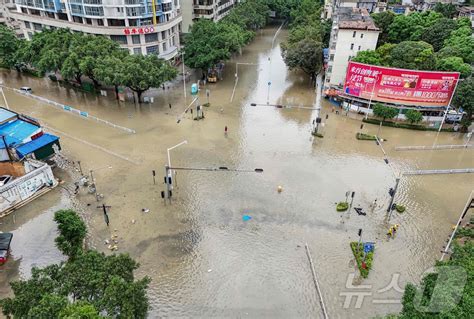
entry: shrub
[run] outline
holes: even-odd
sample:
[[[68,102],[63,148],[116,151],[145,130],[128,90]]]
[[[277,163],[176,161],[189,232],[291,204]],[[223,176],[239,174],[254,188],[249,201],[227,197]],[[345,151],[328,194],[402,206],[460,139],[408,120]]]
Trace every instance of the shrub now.
[[[406,208],[402,205],[396,205],[395,208],[397,212],[402,213],[404,212]]]
[[[362,264],[364,260],[363,243],[358,244],[358,242],[351,242],[350,244],[352,251],[357,263],[360,273],[363,278],[367,278],[370,270],[372,268],[374,251],[373,253],[373,251],[366,254],[365,259],[365,264],[366,268],[362,267]]]
[[[360,140],[376,140],[376,136],[374,135],[367,134],[363,133],[357,133],[356,136],[357,139]]]
[[[336,210],[340,212],[341,211],[346,211],[348,209],[349,205],[347,202],[339,202],[336,207]]]
[[[403,123],[391,122],[383,121],[382,125],[391,127],[409,129],[425,131],[438,131],[438,128],[430,127],[426,127],[422,125]],[[371,118],[373,119],[363,119],[362,121],[366,123],[375,124],[380,124],[380,120]],[[442,128],[441,131],[446,132],[454,132],[453,128]]]

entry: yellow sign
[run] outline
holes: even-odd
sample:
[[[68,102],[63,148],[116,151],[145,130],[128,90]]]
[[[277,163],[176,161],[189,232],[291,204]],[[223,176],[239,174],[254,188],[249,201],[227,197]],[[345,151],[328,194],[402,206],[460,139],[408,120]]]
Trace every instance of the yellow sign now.
[[[156,25],[157,24],[156,17],[156,9],[155,0],[152,0],[152,4],[153,20],[153,25]]]

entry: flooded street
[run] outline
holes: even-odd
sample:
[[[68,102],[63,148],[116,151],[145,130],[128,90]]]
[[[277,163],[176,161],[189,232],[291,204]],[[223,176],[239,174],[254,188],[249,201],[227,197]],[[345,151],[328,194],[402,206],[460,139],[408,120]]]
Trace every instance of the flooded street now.
[[[323,99],[323,138],[313,138],[310,133],[315,111],[294,108],[278,109],[268,106],[251,107],[251,103],[266,104],[270,81],[269,103],[311,107],[316,97],[306,75],[288,71],[281,57],[279,43],[288,35],[284,30],[280,33],[272,50],[272,38],[277,28],[267,28],[241,54],[226,64],[224,80],[201,89],[200,101],[206,103],[206,89],[210,90],[210,108],[204,108],[206,120],[194,122],[189,114],[177,125],[176,120],[191,99],[184,100],[182,83],[178,81],[165,90],[154,90],[145,95],[156,97],[153,104],[118,103],[113,96],[99,97],[65,88],[47,79],[39,79],[6,72],[0,73],[4,85],[11,87],[31,86],[35,94],[82,110],[113,123],[136,130],[135,135],[76,116],[39,101],[5,90],[10,107],[15,111],[35,117],[43,124],[68,136],[59,133],[64,154],[74,161],[80,160],[85,173],[93,170],[98,192],[104,194],[103,203],[110,205],[110,230],[106,226],[95,198],[84,190],[77,197],[88,221],[92,245],[102,251],[108,251],[103,242],[115,228],[119,236],[119,252],[127,252],[141,263],[138,275],[152,277],[149,293],[151,305],[150,317],[319,318],[322,314],[304,245],[309,245],[328,313],[331,318],[365,318],[399,311],[402,292],[388,287],[395,273],[401,288],[409,281],[418,282],[423,272],[434,264],[474,184],[473,175],[404,176],[401,180],[395,201],[408,209],[403,214],[393,213],[391,223],[401,224],[395,239],[387,240],[386,208],[389,200],[388,189],[394,186],[395,179],[379,147],[373,142],[354,139],[362,124],[355,114],[333,114],[333,105]],[[8,293],[7,284],[12,278],[25,277],[32,265],[40,266],[61,260],[61,255],[54,246],[55,226],[52,220],[54,211],[71,204],[59,188],[16,212],[15,224],[8,218],[1,221],[0,230],[14,232],[12,252],[14,257],[1,274],[2,295]],[[395,170],[474,167],[474,149],[396,152],[394,147],[405,145],[462,144],[463,134],[424,132],[383,127],[380,135],[387,140],[384,147]],[[225,172],[179,171],[172,205],[164,204],[161,196],[167,148],[185,140],[189,143],[171,151],[171,161],[174,167],[225,167],[251,170],[262,167],[264,174]],[[358,228],[363,229],[362,240],[376,242],[373,268],[368,277],[356,288],[345,285],[351,273],[358,277],[349,242],[358,240]],[[354,206],[361,206],[368,212],[366,216],[336,212],[335,203],[344,200],[346,191],[355,191]],[[360,308],[355,307],[356,296],[348,307],[344,307],[347,293],[362,292],[366,295]],[[236,62],[257,65],[239,65],[239,80],[231,103]],[[364,124],[363,133],[375,134],[379,126]],[[381,206],[373,211],[368,207],[375,198]],[[117,157],[91,145],[92,144],[122,156]],[[243,222],[242,215],[252,216],[251,220]],[[152,169],[158,173],[153,185]],[[283,187],[282,193],[276,192],[279,185]],[[224,126],[230,131],[224,136]]]

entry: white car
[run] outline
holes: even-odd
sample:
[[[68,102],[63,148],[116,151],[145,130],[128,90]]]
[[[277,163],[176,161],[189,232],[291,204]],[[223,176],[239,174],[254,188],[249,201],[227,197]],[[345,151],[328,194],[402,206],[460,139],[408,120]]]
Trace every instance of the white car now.
[[[20,90],[22,93],[26,93],[31,94],[33,92],[31,88],[29,87],[21,87]]]

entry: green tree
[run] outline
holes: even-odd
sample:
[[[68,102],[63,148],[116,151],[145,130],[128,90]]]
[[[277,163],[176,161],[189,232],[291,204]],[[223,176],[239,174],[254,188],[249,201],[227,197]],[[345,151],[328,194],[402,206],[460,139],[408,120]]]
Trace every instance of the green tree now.
[[[438,2],[437,2],[432,9],[432,10],[441,14],[445,17],[449,19],[450,19],[454,18],[457,14],[457,7],[453,4],[445,4]]]
[[[470,26],[462,26],[456,30],[452,31],[449,38],[447,38],[444,42],[445,47],[449,47],[458,52],[459,56],[463,58],[464,62],[469,63],[474,63],[474,39],[472,36],[472,31]]]
[[[21,42],[16,36],[12,30],[4,25],[0,25],[0,67],[11,68],[16,66],[18,62],[17,57],[17,52],[20,48]]]
[[[230,58],[232,53],[238,51],[249,39],[249,33],[242,30],[239,26],[226,23],[218,23],[205,19],[199,19],[191,28],[191,32],[185,36],[186,47],[185,52],[185,62],[187,66],[196,69],[201,69],[204,77],[208,69],[212,67],[222,60],[226,60]]]
[[[70,258],[75,258],[82,250],[83,242],[87,232],[86,226],[82,220],[75,211],[71,210],[60,210],[55,213],[54,219],[58,226],[59,236],[55,240],[57,246],[59,250]]]
[[[246,0],[241,2],[231,10],[231,12],[221,21],[225,23],[230,23],[235,25],[239,25],[242,29],[257,30],[265,26],[267,22],[267,18],[269,13],[269,8],[265,0]]]
[[[90,304],[86,302],[77,302],[72,304],[68,304],[60,313],[58,318],[63,319],[98,319],[103,318],[98,313],[96,309]]]
[[[362,63],[373,65],[377,65],[381,66],[382,65],[381,58],[379,54],[379,53],[374,50],[368,50],[364,51],[359,51],[356,56],[352,60],[352,61]]]
[[[472,73],[472,66],[466,63],[464,63],[462,58],[453,56],[454,57],[443,58],[445,59],[439,59],[437,60],[436,69],[442,71],[447,71],[460,72],[460,74],[461,78],[465,78],[469,77]]]
[[[106,85],[114,86],[115,90],[116,98],[117,100],[119,98],[118,93],[118,87],[122,84],[123,74],[123,61],[129,53],[121,50],[114,54],[103,58],[102,62],[97,64],[94,69],[93,72],[97,80],[100,81]]]
[[[141,97],[144,92],[153,87],[157,88],[161,86],[162,84],[175,78],[177,74],[176,69],[169,65],[169,63],[159,58],[155,55],[148,55],[144,56],[140,55],[129,55],[123,60],[123,64],[121,80],[121,84],[136,92],[138,97],[138,101],[141,102]]]
[[[389,42],[389,27],[392,23],[396,15],[391,11],[384,11],[379,13],[375,13],[371,15],[375,24],[380,30],[380,32],[377,45],[379,46]]]
[[[287,50],[283,51],[283,57],[286,65],[291,69],[299,68],[314,79],[316,74],[320,72],[322,65],[322,43],[314,41],[310,39],[304,39],[299,42],[295,44],[290,46]]]
[[[33,267],[30,279],[11,282],[13,296],[0,300],[3,314],[8,317],[23,318],[43,318],[96,319],[101,318],[100,314],[109,318],[135,318],[139,319],[146,318],[149,306],[146,290],[150,281],[148,277],[138,280],[134,279],[134,272],[140,265],[125,254],[107,256],[94,250],[89,250],[77,255],[74,259],[70,258],[65,262],[51,265],[41,269]],[[61,211],[54,215],[62,217],[57,221],[58,226],[76,224],[77,220],[71,223],[69,219],[75,219],[76,214],[65,213],[66,211]],[[67,227],[67,232],[77,232],[70,227]]]
[[[432,45],[435,51],[439,51],[444,45],[444,41],[450,36],[451,32],[457,28],[457,24],[455,20],[444,18],[440,18],[442,19],[437,20],[434,24],[426,28],[423,32],[421,36],[421,40],[426,42]]]
[[[376,103],[373,108],[373,112],[376,117],[381,117],[383,122],[384,121],[388,118],[389,119],[393,118],[399,114],[399,110],[395,108],[385,106],[380,103]]]
[[[266,2],[270,9],[271,10],[276,12],[277,17],[286,19],[290,19],[291,15],[291,11],[298,7],[300,3],[301,0],[266,0]]]
[[[406,119],[412,124],[421,122],[423,119],[422,113],[418,111],[413,109],[409,109],[405,114]]]
[[[472,122],[472,117],[474,109],[474,77],[470,77],[462,81],[459,81],[456,91],[453,97],[452,103],[456,108],[460,108],[466,113],[463,117],[462,122],[461,120],[462,129],[465,133]]]
[[[390,65],[394,67],[401,68],[417,70],[431,70],[435,69],[436,63],[436,56],[434,55],[433,48],[430,44],[422,41],[404,41],[395,46],[391,51]]]
[[[407,16],[403,15],[397,15],[394,19],[390,25],[388,29],[388,38],[389,42],[393,43],[397,43],[405,41],[416,41],[420,40],[422,34],[425,28],[429,27],[442,17],[442,15],[438,13],[431,11],[425,11],[427,12],[420,13],[416,12],[412,13]]]

